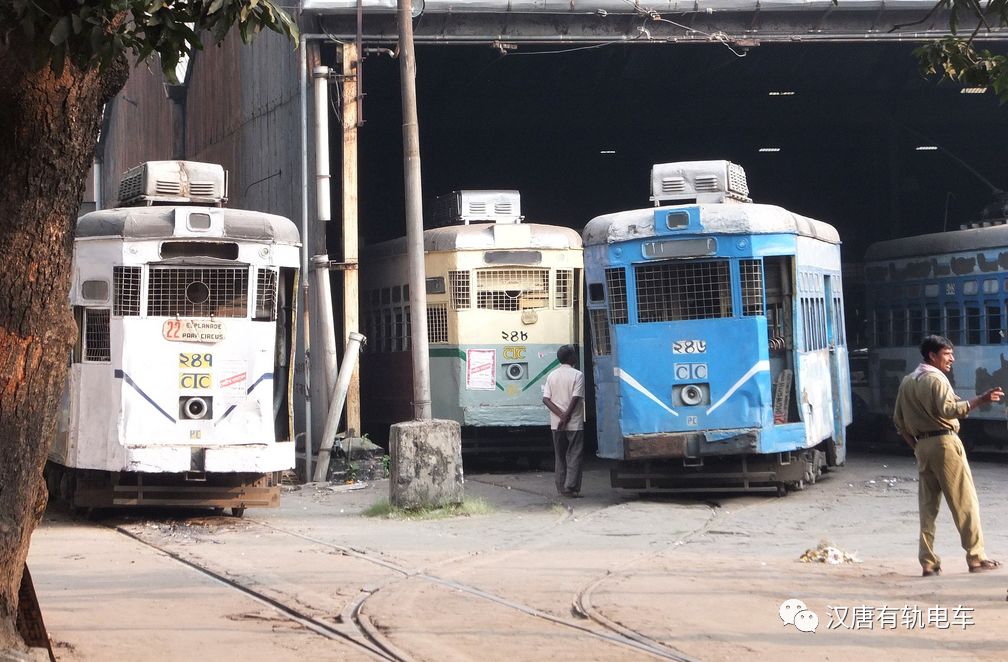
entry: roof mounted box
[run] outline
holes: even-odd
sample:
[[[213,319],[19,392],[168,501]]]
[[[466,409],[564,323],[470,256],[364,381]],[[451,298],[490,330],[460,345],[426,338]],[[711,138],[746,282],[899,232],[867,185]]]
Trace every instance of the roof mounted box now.
[[[493,190],[471,191],[457,191],[437,197],[433,214],[433,227],[441,227],[449,225],[467,225],[471,223],[488,223],[519,224],[522,219],[520,208],[520,192],[512,190]]]
[[[703,203],[721,203],[731,201],[747,203],[751,202],[744,169],[740,166],[725,160],[697,161],[656,164],[652,167],[651,178],[651,199],[657,207],[662,204],[694,202]]]
[[[227,174],[222,165],[188,161],[150,161],[130,169],[121,176],[119,195],[119,206],[148,206],[155,203],[194,204],[221,206],[227,201]]]

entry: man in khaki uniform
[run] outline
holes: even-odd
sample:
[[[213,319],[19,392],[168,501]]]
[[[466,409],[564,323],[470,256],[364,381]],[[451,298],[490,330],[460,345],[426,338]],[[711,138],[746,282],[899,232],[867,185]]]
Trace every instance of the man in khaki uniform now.
[[[963,446],[958,436],[959,420],[980,404],[999,401],[1003,395],[1001,387],[995,387],[968,401],[957,398],[946,375],[951,371],[954,360],[952,343],[945,336],[929,335],[923,339],[919,349],[924,361],[900,383],[893,419],[897,430],[914,451],[918,463],[920,528],[919,559],[925,577],[941,573],[941,563],[933,548],[936,520],[943,493],[949,507],[966,553],[969,572],[992,571],[1000,566],[1000,562],[986,558],[981,527],[978,500],[970,469]]]

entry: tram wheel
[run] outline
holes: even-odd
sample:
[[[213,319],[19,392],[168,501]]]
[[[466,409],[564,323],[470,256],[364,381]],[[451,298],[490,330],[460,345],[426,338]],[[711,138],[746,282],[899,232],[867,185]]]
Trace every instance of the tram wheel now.
[[[788,491],[786,485],[781,482],[776,484],[777,494],[778,497],[783,497],[787,496]]]
[[[236,518],[242,518],[245,512],[246,508],[244,507],[232,507],[231,512],[232,516]]]

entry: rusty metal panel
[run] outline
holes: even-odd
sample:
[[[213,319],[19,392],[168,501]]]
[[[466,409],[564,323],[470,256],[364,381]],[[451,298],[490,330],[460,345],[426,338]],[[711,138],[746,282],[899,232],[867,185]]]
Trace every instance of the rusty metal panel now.
[[[624,438],[625,450],[625,459],[630,460],[653,458],[679,458],[686,457],[690,439],[691,434],[658,434],[654,435],[633,436]]]

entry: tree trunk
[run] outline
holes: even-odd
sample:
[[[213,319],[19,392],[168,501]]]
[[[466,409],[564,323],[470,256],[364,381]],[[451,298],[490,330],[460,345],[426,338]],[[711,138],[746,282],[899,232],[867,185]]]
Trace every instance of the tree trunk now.
[[[19,585],[32,531],[42,515],[47,499],[42,472],[54,432],[72,344],[77,332],[68,304],[73,228],[95,150],[103,104],[124,85],[129,70],[123,60],[104,72],[77,69],[69,63],[58,78],[47,68],[37,71],[30,69],[31,50],[15,38],[0,45],[0,319],[0,651],[24,648],[15,626]]]

